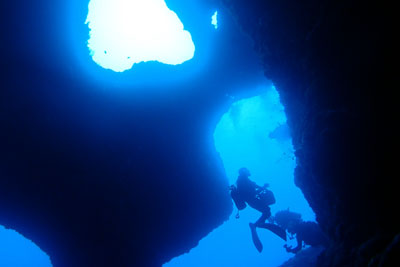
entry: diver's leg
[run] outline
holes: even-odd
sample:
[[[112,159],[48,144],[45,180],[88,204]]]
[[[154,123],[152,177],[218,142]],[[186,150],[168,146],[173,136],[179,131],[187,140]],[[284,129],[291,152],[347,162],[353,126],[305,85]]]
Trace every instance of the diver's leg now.
[[[255,223],[256,226],[259,227],[264,224],[265,224],[266,218],[267,220],[270,216],[270,214],[266,213],[262,213],[262,215],[260,217]]]
[[[251,231],[252,240],[257,250],[261,253],[263,249],[263,246],[258,236],[255,224],[251,223],[249,223],[249,224]]]
[[[259,223],[261,224],[257,226],[261,228],[267,229],[273,233],[277,235],[281,238],[286,241],[286,233],[285,229],[284,229],[277,225],[269,223]]]
[[[270,208],[268,207],[262,211],[262,215],[260,217],[255,223],[256,226],[259,227],[264,224],[265,224],[265,222],[271,215]]]

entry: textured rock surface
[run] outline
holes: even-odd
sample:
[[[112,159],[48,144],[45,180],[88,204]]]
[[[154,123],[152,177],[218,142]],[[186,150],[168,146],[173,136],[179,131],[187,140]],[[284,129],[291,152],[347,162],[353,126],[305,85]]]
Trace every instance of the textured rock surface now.
[[[324,250],[324,248],[322,247],[308,247],[310,248],[303,249],[299,252],[292,258],[287,261],[278,267],[300,267],[298,266],[305,267],[312,267],[316,266],[319,257]]]
[[[398,217],[394,218],[394,211],[398,209],[392,169],[395,141],[390,119],[394,118],[393,108],[387,87],[390,76],[386,54],[391,46],[390,35],[385,34],[391,27],[387,13],[379,4],[362,1],[256,1],[245,1],[225,0],[224,2],[230,9],[240,25],[253,38],[255,48],[263,60],[266,77],[274,82],[285,106],[296,152],[298,163],[295,180],[316,213],[319,223],[332,239],[332,244],[322,258],[320,264],[339,266],[365,266],[386,247],[400,230]]]

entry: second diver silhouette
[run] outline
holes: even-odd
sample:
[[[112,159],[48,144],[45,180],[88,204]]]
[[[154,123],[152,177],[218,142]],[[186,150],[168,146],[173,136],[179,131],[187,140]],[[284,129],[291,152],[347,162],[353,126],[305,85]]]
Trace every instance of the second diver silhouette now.
[[[271,217],[271,221],[273,221],[278,225],[284,229],[286,229],[289,234],[290,239],[296,238],[297,246],[293,248],[289,246],[283,245],[287,252],[296,254],[302,249],[303,245],[308,245],[312,247],[327,247],[329,244],[329,239],[321,229],[319,225],[315,222],[309,221],[304,221],[300,213],[293,212],[289,210],[283,210],[276,213],[275,216]]]
[[[239,175],[235,185],[230,185],[231,196],[238,210],[237,219],[239,216],[239,211],[245,209],[247,205],[261,212],[261,217],[254,223],[249,223],[253,242],[256,248],[260,252],[262,252],[263,246],[258,236],[256,228],[262,228],[267,229],[286,241],[286,230],[275,224],[270,223],[266,223],[266,221],[271,215],[270,207],[268,206],[275,203],[275,198],[272,192],[266,188],[270,185],[266,184],[262,187],[249,179],[250,171],[246,168],[241,168],[239,171]]]

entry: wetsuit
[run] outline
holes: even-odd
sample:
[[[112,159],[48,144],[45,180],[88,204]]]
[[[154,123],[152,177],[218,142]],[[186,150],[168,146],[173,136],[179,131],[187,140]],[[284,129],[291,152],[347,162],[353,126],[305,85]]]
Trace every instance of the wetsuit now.
[[[264,188],[259,186],[254,182],[250,180],[247,176],[239,176],[236,183],[237,185],[237,191],[241,198],[251,207],[261,212],[262,214],[255,224],[258,226],[265,222],[271,215],[270,207],[261,199],[257,198],[258,193]]]

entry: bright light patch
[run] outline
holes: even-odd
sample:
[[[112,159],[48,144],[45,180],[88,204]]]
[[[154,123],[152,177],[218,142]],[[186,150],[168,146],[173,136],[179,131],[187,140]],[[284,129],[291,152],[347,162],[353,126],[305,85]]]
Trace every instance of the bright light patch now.
[[[211,24],[216,28],[214,29],[218,29],[218,11],[214,11],[216,12],[213,14]]]
[[[31,241],[25,238],[25,237],[13,230],[7,229],[0,225],[0,266],[19,267],[29,266],[52,267],[52,265],[49,256],[46,254],[37,246]]]
[[[191,59],[194,55],[195,47],[189,32],[185,30],[183,24],[175,13],[168,8],[164,0],[91,0],[89,3],[87,20],[86,21],[90,30],[90,37],[88,41],[88,47],[93,60],[98,64],[104,68],[119,72],[130,69],[136,63],[151,61],[157,61],[165,64],[176,65]]]
[[[234,184],[238,176],[238,169],[245,166],[251,170],[251,179],[259,185],[269,183],[276,199],[276,204],[270,206],[272,213],[289,208],[302,214],[304,220],[314,220],[315,216],[305,199],[301,191],[294,185],[294,171],[296,162],[290,133],[285,130],[286,124],[286,116],[277,91],[273,86],[266,89],[265,93],[254,97],[243,99],[233,103],[230,109],[221,118],[215,129],[214,135],[215,147],[221,157],[230,184]],[[163,265],[163,267],[182,267],[227,266],[232,267],[255,266],[279,266],[294,255],[284,249],[285,242],[271,232],[265,229],[259,229],[258,233],[264,246],[263,252],[259,253],[252,242],[249,222],[255,222],[261,213],[249,207],[240,212],[240,219],[235,219],[236,207],[229,220],[200,241],[198,246],[194,248],[188,253],[180,256]],[[288,239],[287,246],[296,245],[295,240]]]

